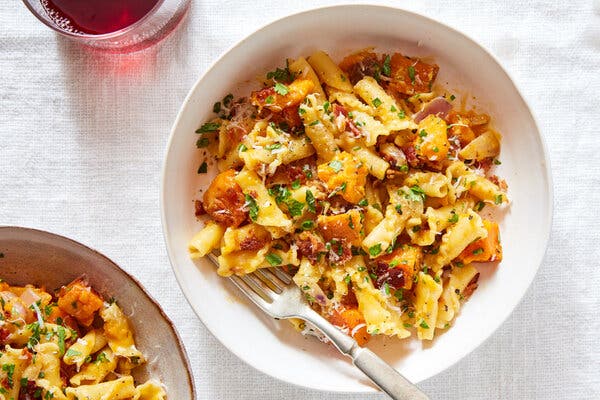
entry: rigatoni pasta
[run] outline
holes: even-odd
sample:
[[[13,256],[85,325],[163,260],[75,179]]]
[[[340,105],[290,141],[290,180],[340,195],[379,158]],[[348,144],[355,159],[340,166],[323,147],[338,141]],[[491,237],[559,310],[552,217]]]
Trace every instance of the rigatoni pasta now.
[[[325,51],[287,61],[286,67],[268,72],[262,88],[238,100],[229,95],[215,105],[218,115],[195,131],[202,136],[196,144],[216,154],[220,172],[196,204],[196,215],[208,214],[207,225],[188,242],[192,258],[202,257],[212,251],[220,252],[218,273],[223,276],[248,274],[260,268],[283,267],[290,271],[312,307],[363,345],[373,334],[405,338],[415,333],[420,340],[433,340],[437,330],[447,329],[455,319],[464,300],[476,289],[479,273],[472,263],[502,260],[498,224],[481,214],[483,207],[509,205],[505,182],[491,173],[500,151],[500,134],[493,130],[488,115],[456,106],[456,96],[434,83],[439,66],[399,54],[378,54],[367,48],[344,58],[338,65]]]

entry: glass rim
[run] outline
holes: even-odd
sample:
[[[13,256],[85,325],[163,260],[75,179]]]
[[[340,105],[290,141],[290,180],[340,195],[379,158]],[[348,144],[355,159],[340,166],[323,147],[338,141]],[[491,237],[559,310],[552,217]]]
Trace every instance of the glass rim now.
[[[70,32],[62,29],[52,22],[48,15],[48,19],[43,18],[38,11],[31,6],[30,1],[38,1],[41,5],[41,0],[21,0],[34,16],[48,27],[57,32],[73,38],[90,39],[109,39],[117,37],[130,31],[142,24],[155,13],[156,9],[160,7],[165,0],[157,0],[157,2],[152,9],[147,12],[144,16],[132,24],[120,29],[116,31],[100,34],[78,33]]]

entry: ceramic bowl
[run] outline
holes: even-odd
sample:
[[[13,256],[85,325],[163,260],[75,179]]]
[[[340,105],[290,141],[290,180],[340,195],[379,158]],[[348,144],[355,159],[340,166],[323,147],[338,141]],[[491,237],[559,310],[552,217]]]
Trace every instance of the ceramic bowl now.
[[[32,229],[13,227],[0,227],[0,277],[12,285],[20,285],[31,284],[44,287],[50,291],[58,288],[81,276],[86,276],[91,286],[105,298],[115,297],[132,325],[137,346],[146,356],[149,362],[133,374],[139,382],[151,378],[159,379],[166,386],[169,399],[194,400],[194,387],[188,360],[182,343],[173,324],[157,303],[145,290],[138,281],[105,256],[81,244],[67,238],[50,233]]]
[[[332,347],[297,334],[287,322],[275,321],[264,315],[239,295],[228,281],[217,276],[209,260],[190,261],[187,249],[188,240],[203,226],[194,217],[193,199],[199,197],[197,189],[209,183],[212,174],[198,175],[197,169],[204,157],[196,147],[194,130],[212,117],[212,105],[226,94],[247,95],[249,90],[258,88],[257,76],[284,64],[286,58],[310,55],[316,49],[325,50],[337,61],[350,52],[371,46],[380,52],[398,52],[419,57],[432,57],[441,68],[437,80],[458,95],[468,97],[469,104],[492,114],[494,126],[504,135],[498,175],[506,179],[512,205],[499,216],[504,256],[499,266],[481,266],[480,287],[464,306],[453,327],[430,343],[379,337],[369,343],[370,347],[413,382],[422,381],[451,366],[478,346],[498,328],[520,301],[533,279],[543,259],[551,225],[552,207],[552,188],[547,156],[543,140],[531,111],[513,81],[497,60],[478,43],[456,30],[424,16],[400,9],[378,6],[355,5],[329,7],[304,12],[281,19],[260,29],[234,46],[217,60],[195,84],[183,104],[172,130],[164,163],[161,204],[164,233],[172,265],[182,289],[191,305],[208,329],[228,348],[243,360],[265,373],[288,382],[321,390],[349,392],[370,392],[375,390],[366,378]]]

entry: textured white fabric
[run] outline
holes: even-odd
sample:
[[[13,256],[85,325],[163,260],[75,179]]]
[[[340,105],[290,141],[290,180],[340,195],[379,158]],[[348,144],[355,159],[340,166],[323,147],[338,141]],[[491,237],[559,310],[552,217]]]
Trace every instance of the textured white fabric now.
[[[193,82],[221,52],[258,27],[285,14],[331,3],[324,0],[242,2],[194,0],[190,14],[179,30],[156,49],[128,56],[102,56],[81,48],[56,35],[30,15],[20,1],[4,1],[0,18],[0,223],[35,227],[66,235],[98,249],[138,277],[177,323],[191,360],[200,399],[338,399],[351,400],[384,397],[320,393],[285,384],[253,370],[218,343],[201,324],[184,299],[169,266],[161,230],[159,211],[159,177],[167,136],[178,109]],[[555,186],[555,220],[549,250],[534,283],[515,312],[486,343],[449,370],[421,384],[433,399],[600,399],[600,265],[600,247],[597,243],[600,201],[600,1],[523,1],[471,2],[406,1],[400,4],[463,30],[491,50],[512,73],[537,116],[549,147]]]

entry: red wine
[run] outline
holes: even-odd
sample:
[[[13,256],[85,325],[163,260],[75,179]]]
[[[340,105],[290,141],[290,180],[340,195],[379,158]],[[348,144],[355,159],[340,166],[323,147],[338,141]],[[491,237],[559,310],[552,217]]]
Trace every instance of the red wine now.
[[[117,31],[133,24],[145,16],[160,0],[40,0],[47,13],[60,28],[74,33],[95,34],[103,34]]]

